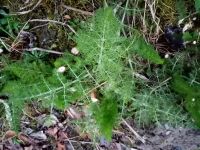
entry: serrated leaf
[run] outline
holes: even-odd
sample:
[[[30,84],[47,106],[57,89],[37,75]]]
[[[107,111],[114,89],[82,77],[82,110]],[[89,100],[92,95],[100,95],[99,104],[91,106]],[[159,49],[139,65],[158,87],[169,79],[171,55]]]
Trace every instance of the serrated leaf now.
[[[200,94],[196,95],[196,94],[194,95],[189,95],[185,98],[186,102],[185,101],[186,107],[186,108],[191,115],[195,123],[199,128],[200,126]]]
[[[57,108],[62,109],[66,107],[69,102],[76,99],[80,94],[81,89],[74,92],[69,91],[71,85],[73,87],[74,85],[67,81],[65,76],[62,74],[60,74],[51,68],[47,65],[43,63],[38,63],[18,62],[9,65],[5,67],[5,71],[6,75],[9,75],[10,80],[6,83],[1,92],[9,96],[9,103],[11,107],[11,112],[13,119],[12,124],[14,129],[17,130],[19,129],[20,121],[20,116],[21,118],[23,108],[26,103],[32,100],[36,100],[40,99],[43,100],[47,107],[51,107],[53,106]]]
[[[89,65],[92,65],[96,76],[98,81],[105,80],[109,80],[109,78],[115,78],[121,72],[123,64],[122,63],[121,57],[123,57],[125,53],[125,52],[118,44],[118,42],[122,39],[119,35],[121,25],[120,24],[118,20],[114,15],[114,13],[112,9],[108,7],[107,8],[99,9],[96,13],[95,15],[90,21],[83,29],[78,31],[78,37],[76,38],[77,46],[84,58],[84,62]]]
[[[197,87],[189,85],[184,79],[177,75],[176,75],[173,80],[172,85],[173,89],[178,93],[183,96],[185,100],[185,104],[186,108],[191,115],[198,127],[200,127],[200,95],[200,89],[198,85]]]
[[[200,12],[200,0],[195,0],[195,8],[196,12]]]
[[[100,131],[103,136],[108,140],[111,140],[112,132],[112,130],[116,122],[118,114],[117,108],[117,104],[116,99],[111,98],[113,97],[109,97],[104,99],[103,99],[99,105],[97,103],[94,105],[93,106],[93,110],[94,116],[96,121],[99,126]]]
[[[164,62],[163,58],[162,60],[161,58],[157,52],[151,44],[147,43],[141,35],[138,34],[130,40],[133,42],[129,46],[133,52],[137,53],[140,56],[144,58],[149,60],[150,62],[158,64],[163,64]]]
[[[176,3],[176,9],[178,13],[179,17],[179,21],[180,20],[186,17],[187,15],[187,11],[184,0],[177,0]]]
[[[192,87],[179,76],[178,75],[174,75],[172,83],[172,88],[177,92],[185,96],[188,95],[192,95],[190,94],[194,93],[194,91]]]

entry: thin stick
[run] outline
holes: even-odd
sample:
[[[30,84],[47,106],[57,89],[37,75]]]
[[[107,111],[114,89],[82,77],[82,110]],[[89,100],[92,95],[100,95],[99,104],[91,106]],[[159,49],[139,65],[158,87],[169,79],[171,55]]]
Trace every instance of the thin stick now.
[[[39,6],[39,5],[42,1],[43,0],[39,0],[36,4],[32,9],[26,11],[18,12],[12,14],[8,14],[12,16],[18,15],[22,15],[27,14],[31,12],[37,7]]]
[[[8,122],[9,127],[11,128],[12,126],[12,117],[10,108],[8,104],[2,99],[0,99],[0,104],[1,102],[4,106],[6,115],[6,119]]]
[[[30,22],[48,22],[58,24],[63,26],[67,26],[71,31],[77,35],[76,31],[69,25],[65,23],[53,20],[45,19],[34,19],[27,21]]]
[[[93,16],[93,13],[86,11],[81,10],[76,8],[74,8],[70,6],[63,5],[63,7],[69,10],[75,11],[84,15],[91,16]]]
[[[39,25],[34,27],[30,29],[29,30],[29,31],[33,31],[34,30],[48,25],[50,23],[44,23],[46,24]]]
[[[152,92],[151,90],[150,95],[154,92],[157,91],[155,90],[161,87],[165,84],[170,80],[173,78],[171,77],[170,77],[168,78],[162,82],[156,87],[152,89]]]
[[[125,124],[136,137],[138,139],[144,144],[145,144],[145,141],[134,129],[122,118],[123,123]]]
[[[61,55],[65,53],[61,52],[59,52],[57,51],[44,49],[43,48],[33,47],[35,48],[25,49],[23,50],[28,51],[41,51],[49,53]]]

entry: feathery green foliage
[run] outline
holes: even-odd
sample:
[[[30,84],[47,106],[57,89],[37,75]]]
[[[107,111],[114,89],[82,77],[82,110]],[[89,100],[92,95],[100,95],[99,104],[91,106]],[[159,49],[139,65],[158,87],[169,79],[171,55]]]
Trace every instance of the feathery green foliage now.
[[[12,113],[13,122],[12,122],[14,130],[19,130],[19,123],[22,112],[26,102],[28,102],[32,100],[36,100],[41,99],[43,104],[47,105],[47,107],[55,107],[58,109],[64,109],[68,104],[70,102],[77,99],[81,94],[82,96],[82,91],[78,85],[74,85],[75,81],[66,80],[66,77],[61,73],[59,73],[50,66],[41,62],[15,62],[17,63],[10,64],[5,68],[5,72],[10,78],[4,87],[2,91],[3,94],[8,94]]]
[[[195,6],[196,12],[200,12],[200,0],[195,0]]]
[[[116,100],[118,100],[112,96],[113,95],[109,96],[105,95],[108,96],[104,98],[100,104],[96,103],[92,105],[92,109],[93,109],[94,116],[96,120],[99,125],[100,131],[103,136],[105,136],[106,139],[111,140],[112,131],[113,127],[115,124],[117,120],[117,116],[118,112],[117,108],[117,104]]]
[[[159,126],[165,123],[172,126],[180,126],[190,125],[190,120],[187,114],[185,113],[184,112],[182,107],[177,104],[176,100],[172,94],[167,91],[166,87],[163,87],[156,90],[156,91],[152,93],[147,89],[145,90],[141,93],[136,94],[135,98],[133,98],[133,104],[132,102],[133,107],[135,110],[135,117],[136,123],[140,126],[147,126],[153,123]]]
[[[135,30],[133,39],[130,39],[134,41],[131,43],[131,41],[130,42],[131,44],[128,46],[132,49],[133,53],[134,52],[140,56],[144,58],[149,60],[149,61],[154,63],[157,64],[163,64],[164,62],[160,57],[158,53],[155,50],[152,45],[146,42],[142,36],[142,35],[139,34],[137,30],[136,32]]]
[[[183,0],[177,0],[176,3],[176,9],[178,13],[179,17],[178,16],[179,20],[180,20],[186,17],[187,15],[187,9],[185,8],[187,8],[185,4],[185,1]]]
[[[113,97],[118,97],[118,99],[114,99],[110,98],[101,102],[100,107],[101,112],[99,111],[94,115],[100,127],[100,131],[109,139],[111,135],[111,130],[114,124],[113,122],[117,112],[117,105],[113,105],[113,103],[108,101],[117,101],[123,105],[133,96],[134,90],[134,81],[132,76],[131,69],[126,65],[127,63],[125,58],[127,58],[128,54],[132,54],[136,53],[146,59],[148,59],[152,62],[159,64],[163,64],[163,61],[156,52],[151,45],[146,43],[145,41],[137,31],[133,38],[127,39],[121,36],[120,37],[121,24],[115,16],[112,8],[106,7],[98,10],[93,18],[91,18],[84,28],[78,31],[78,35],[76,39],[77,47],[80,51],[84,59],[83,62],[86,65],[90,66],[90,70],[96,82],[99,84],[106,81],[106,85],[100,89],[101,93],[105,97],[111,93]]]
[[[133,37],[125,38],[120,35],[121,29],[121,25],[119,21],[115,16],[112,8],[107,7],[97,10],[95,15],[86,23],[84,27],[77,32],[78,36],[76,37],[77,47],[80,50],[81,56],[74,56],[70,54],[66,54],[54,62],[54,66],[45,63],[39,60],[25,59],[21,61],[9,64],[4,68],[4,72],[7,77],[7,82],[2,91],[3,94],[8,93],[13,121],[13,125],[15,129],[19,128],[19,121],[24,105],[31,100],[41,100],[42,104],[48,104],[48,107],[55,107],[59,109],[64,109],[68,104],[70,102],[84,96],[87,89],[92,89],[97,86],[99,86],[98,91],[100,95],[100,101],[97,109],[93,113],[94,118],[95,118],[101,132],[107,139],[110,139],[113,127],[116,122],[118,114],[118,109],[123,113],[126,103],[131,100],[134,94],[134,79],[132,74],[133,68],[130,67],[127,59],[129,55],[137,55],[149,60],[150,62],[162,65],[163,61],[159,56],[152,46],[146,42],[140,33],[136,29]],[[62,66],[66,68],[66,73],[60,73],[55,70]],[[86,78],[86,73],[89,73],[91,78]],[[106,83],[101,86],[100,87],[101,83]]]
[[[172,83],[172,86],[175,91],[184,97],[185,101],[185,106],[188,111],[189,111],[196,124],[200,127],[200,95],[200,86],[192,86],[188,84],[185,80],[180,77],[181,76],[176,75],[175,77],[174,75],[174,79]]]
[[[2,9],[0,9],[0,14],[2,17],[0,19],[0,30],[1,34],[12,37],[13,39],[15,36],[15,34],[19,32],[20,23],[12,16],[8,16],[10,15],[8,14]]]

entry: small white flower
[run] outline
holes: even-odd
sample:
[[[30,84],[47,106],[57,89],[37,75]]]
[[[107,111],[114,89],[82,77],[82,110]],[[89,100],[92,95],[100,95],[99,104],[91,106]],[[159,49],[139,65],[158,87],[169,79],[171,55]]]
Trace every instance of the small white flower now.
[[[71,53],[75,55],[78,55],[79,54],[79,50],[75,47],[71,49]]]
[[[98,99],[93,97],[92,99],[91,97],[91,101],[94,103],[98,102],[99,100]]]
[[[196,44],[198,43],[195,41],[193,41],[194,46]]]
[[[193,21],[197,20],[197,17],[195,17],[192,19]]]
[[[165,57],[166,59],[169,58],[169,54],[165,54]]]
[[[65,72],[66,68],[63,66],[62,66],[58,68],[57,71],[57,72],[61,73]]]
[[[0,48],[0,54],[3,53],[3,49]]]
[[[193,103],[195,100],[195,98],[192,98]]]

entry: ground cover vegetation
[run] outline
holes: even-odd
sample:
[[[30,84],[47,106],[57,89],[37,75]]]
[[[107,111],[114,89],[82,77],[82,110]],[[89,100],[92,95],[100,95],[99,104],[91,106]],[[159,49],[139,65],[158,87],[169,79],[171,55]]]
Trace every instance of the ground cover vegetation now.
[[[174,127],[187,127],[196,128],[200,127],[200,57],[199,46],[200,1],[178,0],[151,1],[139,0],[113,1],[94,1],[91,8],[89,0],[79,1],[63,1],[64,7],[57,4],[60,2],[50,2],[48,0],[36,2],[34,9],[20,12],[12,7],[13,3],[2,2],[2,6],[10,5],[10,8],[0,6],[0,108],[2,112],[1,117],[5,124],[1,131],[12,130],[19,132],[22,128],[22,116],[32,116],[28,106],[37,104],[40,109],[50,116],[56,111],[65,112],[71,105],[78,105],[85,115],[77,120],[72,122],[80,127],[83,132],[89,133],[95,141],[101,136],[110,142],[114,128],[115,130],[123,119],[133,118],[136,126],[141,127],[168,125]],[[35,27],[42,28],[36,26],[35,22],[47,23],[45,26],[52,31],[38,31]],[[71,15],[63,13],[59,17],[59,13],[65,9],[71,10]],[[46,15],[41,8],[49,7]],[[28,17],[38,18],[37,14],[44,17],[37,19],[33,19]],[[37,122],[32,118],[33,126]],[[48,20],[43,18],[47,15]]]

